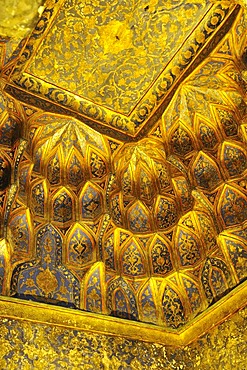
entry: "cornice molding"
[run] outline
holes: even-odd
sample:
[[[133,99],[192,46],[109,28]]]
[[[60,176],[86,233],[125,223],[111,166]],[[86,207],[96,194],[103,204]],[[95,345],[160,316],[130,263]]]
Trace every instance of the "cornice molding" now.
[[[64,327],[68,329],[73,329],[112,336],[117,336],[148,342],[174,346],[185,346],[220,324],[246,305],[247,301],[247,281],[245,281],[228,294],[214,304],[188,324],[179,330],[169,331],[162,327],[117,318],[59,307],[46,304],[29,301],[8,297],[0,297],[0,317],[10,319],[26,321],[48,325]]]

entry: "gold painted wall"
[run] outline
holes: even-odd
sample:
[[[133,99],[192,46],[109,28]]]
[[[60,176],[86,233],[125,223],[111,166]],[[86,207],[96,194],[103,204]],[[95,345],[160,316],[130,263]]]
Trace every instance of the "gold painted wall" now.
[[[100,369],[109,370],[143,370],[147,369],[168,370],[190,370],[194,369],[201,370],[246,370],[247,336],[247,308],[241,310],[229,319],[186,347],[180,348],[147,343],[135,340],[90,333],[46,324],[38,324],[22,320],[0,318],[0,369],[5,370],[56,370],[60,369],[73,370],[81,369],[86,370],[96,370]]]

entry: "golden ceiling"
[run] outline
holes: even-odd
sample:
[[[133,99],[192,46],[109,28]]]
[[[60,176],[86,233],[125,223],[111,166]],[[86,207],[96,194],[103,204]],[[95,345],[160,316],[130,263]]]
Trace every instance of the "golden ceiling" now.
[[[23,40],[12,56],[8,55],[9,39],[1,39],[2,70],[1,77],[2,87],[0,125],[0,160],[1,252],[1,295],[65,306],[91,312],[154,324],[169,331],[179,330],[217,301],[243,283],[246,276],[247,238],[247,132],[245,95],[246,91],[245,73],[247,60],[246,43],[246,19],[242,7],[230,1],[168,0],[126,0],[118,1],[55,0],[49,1],[33,32]],[[237,298],[238,305],[245,303]]]

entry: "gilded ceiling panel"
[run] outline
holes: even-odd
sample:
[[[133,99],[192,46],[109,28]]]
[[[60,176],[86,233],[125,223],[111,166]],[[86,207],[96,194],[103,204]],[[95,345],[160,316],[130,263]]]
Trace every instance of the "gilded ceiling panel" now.
[[[58,13],[47,35],[42,41],[35,56],[28,63],[27,72],[61,88],[123,114],[128,115],[164,69],[166,65],[188,37],[193,29],[212,5],[207,1],[165,1],[144,1],[122,0],[105,2],[99,1],[88,2],[82,1],[65,1]]]
[[[240,8],[233,4],[220,2],[213,6],[209,1],[169,1],[164,5],[162,1],[131,1],[95,2],[52,0],[47,7],[30,37],[13,71],[7,69],[6,73],[15,86],[25,90],[21,100],[30,101],[30,94],[42,98],[46,110],[59,111],[45,101],[53,102],[64,108],[66,112],[72,112],[79,118],[86,117],[86,121],[93,127],[105,133],[123,138],[134,138],[145,134],[144,128],[153,124],[156,118],[161,115],[171,99],[176,87],[203,58],[213,49],[220,39],[228,30]],[[10,85],[7,90],[11,91]]]

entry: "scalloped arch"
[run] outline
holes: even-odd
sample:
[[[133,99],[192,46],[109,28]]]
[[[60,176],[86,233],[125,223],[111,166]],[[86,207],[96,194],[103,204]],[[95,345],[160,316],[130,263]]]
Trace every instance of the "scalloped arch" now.
[[[101,313],[105,313],[106,309],[105,308],[105,271],[103,262],[98,262],[90,268],[84,280],[84,309],[91,312]]]
[[[156,286],[155,282],[153,282],[151,278],[141,289],[138,296],[140,316],[140,319],[145,322],[152,323],[156,323],[158,322],[159,314],[157,308],[157,297]]]
[[[147,272],[147,264],[145,256],[141,248],[137,242],[133,237],[122,249],[120,253],[120,261],[121,273],[126,276],[135,277],[141,277],[146,276]]]
[[[96,256],[98,251],[96,249],[95,240],[91,232],[85,227],[78,223],[75,223],[72,227],[67,235],[66,242],[66,263],[71,266],[77,268],[81,268],[89,265],[96,261]]]
[[[224,227],[230,227],[238,225],[242,223],[247,220],[247,197],[241,191],[234,187],[226,184],[222,190],[218,204],[217,209],[222,221]]]
[[[58,222],[58,223],[62,224],[73,221],[75,217],[75,209],[74,198],[70,191],[67,188],[63,187],[60,189],[53,195],[52,200],[53,217],[54,221]]]
[[[93,220],[101,216],[104,210],[104,206],[102,190],[100,187],[93,183],[88,181],[83,187],[80,193],[79,198],[79,206],[80,216],[84,219]]]
[[[245,149],[239,145],[237,143],[233,142],[224,141],[223,146],[222,144],[221,152],[220,156],[222,164],[224,167],[229,177],[236,177],[241,175],[247,168],[247,154]]]
[[[127,282],[123,278],[117,277],[112,281],[111,281],[108,287],[107,292],[107,307],[110,315],[134,320],[138,320],[139,316],[138,313],[136,300],[135,295]]]
[[[222,177],[219,169],[217,165],[213,159],[208,155],[200,150],[194,162],[192,167],[192,171],[194,175],[194,181],[196,186],[205,190],[212,191],[218,186],[222,183]]]
[[[137,233],[142,233],[146,232],[151,231],[152,226],[151,215],[147,208],[145,207],[141,201],[137,201],[128,209],[127,214],[127,218],[129,227],[132,232]]]

